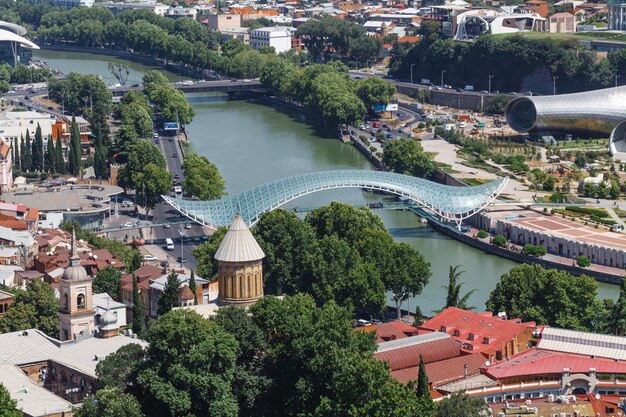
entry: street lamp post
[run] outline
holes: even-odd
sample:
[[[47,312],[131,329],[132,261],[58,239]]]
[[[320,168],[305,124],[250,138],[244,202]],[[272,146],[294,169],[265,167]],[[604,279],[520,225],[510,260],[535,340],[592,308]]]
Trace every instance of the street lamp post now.
[[[410,79],[412,85],[413,83],[413,68],[415,64],[416,63],[414,63],[410,65]]]
[[[181,243],[181,252],[180,265],[181,269],[183,268],[184,254],[184,243],[185,231],[183,230],[179,230],[180,239]]]
[[[621,76],[620,74],[616,74],[615,77],[615,87],[619,86],[618,85],[618,78],[622,77]]]
[[[556,93],[556,79],[560,78],[558,76],[554,76],[552,77],[553,79],[553,95],[557,94]]]
[[[489,75],[488,82],[488,92],[490,95],[491,91],[491,81],[494,76],[495,75]]]
[[[443,88],[444,82],[444,74],[446,71],[447,70],[442,70],[441,73],[441,88]]]

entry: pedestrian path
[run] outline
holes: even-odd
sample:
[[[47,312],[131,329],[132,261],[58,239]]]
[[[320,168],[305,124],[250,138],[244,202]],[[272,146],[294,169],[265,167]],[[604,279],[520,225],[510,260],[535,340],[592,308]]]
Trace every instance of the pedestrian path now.
[[[606,207],[605,209],[613,220],[619,225],[623,228],[626,228],[626,224],[615,212],[612,207]]]

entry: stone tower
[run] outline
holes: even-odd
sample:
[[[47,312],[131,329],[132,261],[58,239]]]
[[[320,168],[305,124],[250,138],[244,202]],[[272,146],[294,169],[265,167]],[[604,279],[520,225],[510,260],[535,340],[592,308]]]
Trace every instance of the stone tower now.
[[[265,255],[238,212],[214,257],[218,262],[218,271],[219,299],[221,305],[235,305],[244,307],[252,304],[263,296],[263,281],[262,260]]]
[[[84,267],[80,265],[80,259],[77,252],[75,232],[73,230],[72,235],[70,265],[65,271],[59,287],[60,299],[59,319],[60,323],[60,341],[83,339],[92,336],[94,331],[94,313],[92,301],[92,280],[88,275]]]

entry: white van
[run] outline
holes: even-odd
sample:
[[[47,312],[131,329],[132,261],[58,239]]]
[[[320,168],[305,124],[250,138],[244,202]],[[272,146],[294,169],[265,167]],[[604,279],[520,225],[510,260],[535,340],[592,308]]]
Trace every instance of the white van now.
[[[166,238],[165,242],[166,244],[166,248],[168,251],[172,251],[176,248],[174,248],[174,243],[172,239],[170,238]]]

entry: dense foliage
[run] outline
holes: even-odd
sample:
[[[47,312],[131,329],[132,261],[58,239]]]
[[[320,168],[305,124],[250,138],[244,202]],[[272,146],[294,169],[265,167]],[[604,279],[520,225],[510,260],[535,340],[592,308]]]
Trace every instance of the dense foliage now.
[[[116,301],[120,301],[121,297],[120,287],[121,273],[113,267],[108,267],[99,271],[94,278],[92,286],[94,294],[106,293]]]
[[[509,317],[518,317],[525,321],[535,321],[539,324],[571,329],[604,332],[606,325],[612,323],[609,318],[613,307],[606,308],[609,303],[597,300],[598,283],[593,279],[584,275],[577,277],[566,272],[553,269],[546,269],[538,265],[523,264],[515,267],[501,277],[500,281],[490,295],[486,303],[487,308],[496,314],[500,312],[506,312]]]
[[[176,310],[158,318],[146,333],[147,347],[142,351],[124,348],[98,365],[97,373],[104,386],[123,388],[138,399],[144,414],[156,417],[209,416],[329,416],[423,416],[422,406],[413,392],[392,379],[386,365],[372,357],[376,347],[372,335],[353,331],[350,313],[332,301],[319,308],[310,296],[298,295],[281,300],[274,297],[265,297],[250,308],[251,315],[236,307],[221,308],[214,320],[205,320],[192,311]],[[124,372],[115,372],[118,366]]]
[[[383,156],[383,164],[391,170],[398,173],[420,177],[428,177],[435,171],[436,167],[435,163],[430,155],[424,151],[420,142],[409,138],[402,138],[398,140],[390,141],[386,146]]]
[[[406,244],[395,242],[378,216],[366,208],[358,209],[347,204],[335,203],[312,211],[304,220],[299,219],[295,213],[280,209],[264,214],[252,231],[266,255],[264,259],[264,282],[266,294],[293,294],[304,292],[311,294],[319,306],[334,300],[340,306],[349,308],[359,317],[379,316],[385,306],[385,292],[391,292],[399,310],[403,302],[408,296],[420,293],[430,276],[430,265],[418,252]],[[207,277],[215,276],[216,265],[212,258],[225,233],[222,228],[209,241],[193,250],[198,262],[197,272]]]
[[[40,330],[50,336],[56,338],[59,336],[59,321],[58,317],[59,301],[55,295],[54,289],[48,284],[40,280],[31,280],[26,286],[26,290],[17,290],[14,296],[14,300],[8,312],[4,317],[0,318],[0,328],[2,332],[9,332],[35,328]]]
[[[0,384],[0,416],[5,417],[22,417],[23,413],[18,409],[17,405],[17,401],[12,399],[10,394],[8,390],[3,386],[5,385]]]
[[[184,158],[183,163],[184,178],[183,185],[185,192],[202,200],[208,200],[219,199],[225,194],[224,187],[224,181],[216,165],[211,162],[204,156],[193,153],[187,153]]]
[[[577,47],[576,40],[536,39],[521,35],[505,36],[483,35],[472,43],[441,39],[435,31],[429,32],[429,28],[422,28],[425,36],[422,40],[409,49],[404,45],[397,45],[392,53],[391,73],[398,77],[409,79],[410,67],[414,63],[413,74],[414,79],[432,79],[438,83],[444,70],[444,83],[459,86],[471,84],[477,89],[488,89],[489,75],[493,75],[491,86],[492,90],[511,91],[531,91],[546,94],[553,94],[553,76],[557,76],[556,89],[561,93],[590,90],[612,86],[616,75],[626,74],[626,52],[622,51],[602,60],[593,52],[581,52]],[[500,99],[488,105],[492,112],[500,112],[504,100]]]

